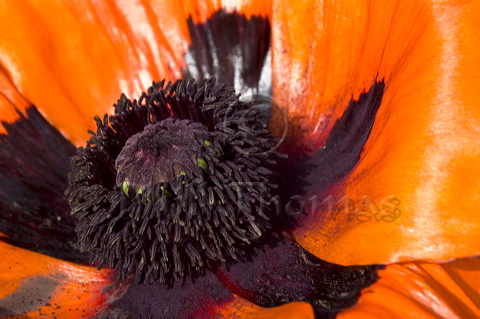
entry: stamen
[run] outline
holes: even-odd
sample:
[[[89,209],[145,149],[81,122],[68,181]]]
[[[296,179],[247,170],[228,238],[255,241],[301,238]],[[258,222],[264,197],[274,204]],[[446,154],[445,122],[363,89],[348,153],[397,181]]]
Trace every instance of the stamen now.
[[[91,252],[100,269],[104,265],[115,267],[121,278],[126,278],[134,271],[137,282],[158,283],[171,283],[215,264],[240,257],[251,243],[258,241],[271,227],[270,221],[273,217],[269,205],[275,188],[273,168],[276,159],[282,155],[272,150],[277,140],[267,132],[262,111],[240,100],[233,90],[211,79],[198,83],[192,81],[162,82],[155,83],[138,100],[130,101],[123,94],[115,106],[115,115],[95,118],[98,128],[84,147],[80,147],[71,161],[72,167],[66,192],[71,208],[71,213],[79,219],[77,230],[79,241]]]

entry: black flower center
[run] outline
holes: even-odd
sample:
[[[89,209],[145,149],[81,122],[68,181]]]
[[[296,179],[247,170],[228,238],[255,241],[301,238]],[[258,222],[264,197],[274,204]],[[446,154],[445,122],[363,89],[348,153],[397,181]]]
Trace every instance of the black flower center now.
[[[86,148],[81,147],[73,158],[67,194],[73,215],[79,219],[77,230],[79,240],[93,255],[100,268],[107,264],[115,268],[123,279],[135,270],[137,282],[170,282],[227,260],[237,259],[251,243],[256,241],[271,228],[270,202],[274,201],[272,190],[276,187],[272,170],[276,158],[281,155],[272,150],[277,140],[267,132],[263,114],[254,104],[240,101],[234,91],[212,79],[197,83],[190,81],[178,81],[173,84],[156,83],[136,101],[130,101],[123,95],[115,106],[115,115],[96,118],[98,128],[87,143]]]

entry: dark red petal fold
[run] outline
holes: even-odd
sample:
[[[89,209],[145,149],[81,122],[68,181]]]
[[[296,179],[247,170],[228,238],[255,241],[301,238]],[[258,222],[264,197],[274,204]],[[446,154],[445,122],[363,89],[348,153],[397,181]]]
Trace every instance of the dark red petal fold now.
[[[314,312],[311,305],[305,302],[293,302],[276,307],[265,308],[254,304],[238,296],[234,295],[232,301],[227,304],[221,305],[216,313],[215,318],[255,319],[314,319],[315,317]]]
[[[251,319],[278,318],[313,318],[313,312],[311,306],[306,303],[298,302],[287,304],[277,308],[263,308],[232,293],[212,272],[208,272],[194,279],[188,277],[182,282],[177,282],[171,287],[164,285],[131,284],[124,294],[110,305],[98,318],[104,319],[109,318],[189,318],[247,318]]]
[[[194,317],[206,318],[213,315],[217,305],[229,302],[233,297],[231,293],[216,277],[213,273],[207,272],[205,276],[201,276],[192,283],[192,278],[187,278],[182,282],[176,282],[172,288],[165,285],[160,285],[140,284],[132,283],[121,298],[117,299],[100,318],[161,318],[164,316],[175,318],[196,318]]]
[[[280,234],[264,238],[263,245],[253,249],[250,255],[243,260],[229,264],[222,264],[216,272],[223,284],[236,294],[250,301],[265,307],[272,307],[295,301],[305,301],[312,305],[317,316],[321,318],[330,316],[354,304],[358,298],[360,290],[374,282],[376,275],[374,266],[357,266],[345,267],[325,262],[308,253],[285,234]]]

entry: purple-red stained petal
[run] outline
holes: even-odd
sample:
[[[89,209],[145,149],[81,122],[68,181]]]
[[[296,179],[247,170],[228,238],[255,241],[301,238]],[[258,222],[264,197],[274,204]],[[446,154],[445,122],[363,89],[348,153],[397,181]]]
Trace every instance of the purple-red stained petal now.
[[[253,319],[277,319],[281,318],[290,319],[314,319],[314,313],[311,305],[304,302],[295,302],[275,307],[262,307],[232,293],[222,283],[212,272],[208,272],[205,276],[201,276],[195,279],[193,283],[190,277],[183,282],[176,282],[172,288],[164,285],[141,285],[133,284],[126,290],[125,294],[110,305],[97,319],[126,318],[173,318],[184,319],[188,318],[197,319],[222,318]]]
[[[315,317],[313,309],[310,304],[303,302],[293,302],[276,307],[266,308],[258,306],[242,298],[235,295],[233,299],[228,303],[223,304],[216,312],[215,318],[255,319],[314,319]]]
[[[233,302],[234,296],[220,281],[210,270],[203,275],[193,280],[190,276],[183,281],[175,282],[172,287],[163,284],[157,285],[132,283],[121,297],[112,303],[112,304],[99,318],[160,318],[164,317],[175,318],[212,318],[222,305]]]
[[[331,264],[320,260],[307,252],[285,235],[278,235],[265,238],[262,246],[254,249],[246,260],[221,265],[216,272],[223,284],[236,294],[250,301],[265,307],[271,307],[294,301],[304,301],[310,303],[314,308],[316,315],[324,315],[333,314],[355,304],[361,290],[371,284],[376,278],[374,266],[347,267]]]
[[[184,282],[177,282],[170,288],[166,285],[160,285],[140,284],[132,283],[128,288],[123,296],[115,301],[111,305],[100,318],[131,317],[135,318],[135,314],[140,318],[160,318],[164,316],[175,318],[194,318],[198,316],[208,318],[213,315],[212,311],[220,304],[229,302],[233,297],[231,293],[216,277],[213,273],[207,272],[205,276],[201,276],[192,283],[191,278],[187,278]]]

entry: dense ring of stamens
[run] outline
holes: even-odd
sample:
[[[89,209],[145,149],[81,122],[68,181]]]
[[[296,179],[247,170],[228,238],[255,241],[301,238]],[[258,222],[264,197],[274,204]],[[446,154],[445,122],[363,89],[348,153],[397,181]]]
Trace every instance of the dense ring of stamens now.
[[[276,141],[267,131],[261,111],[249,104],[240,101],[234,91],[211,79],[198,83],[191,81],[178,81],[173,84],[156,83],[136,101],[130,101],[123,95],[115,105],[115,114],[102,120],[96,116],[97,131],[72,159],[72,170],[69,176],[69,186],[66,192],[73,215],[79,219],[77,230],[79,240],[90,251],[100,267],[107,264],[117,269],[123,279],[135,270],[137,282],[169,282],[221,261],[236,259],[243,254],[244,248],[261,237],[270,227],[270,203],[274,200],[271,189],[275,188],[271,168],[280,154],[272,151]],[[155,134],[168,134],[160,137]]]

